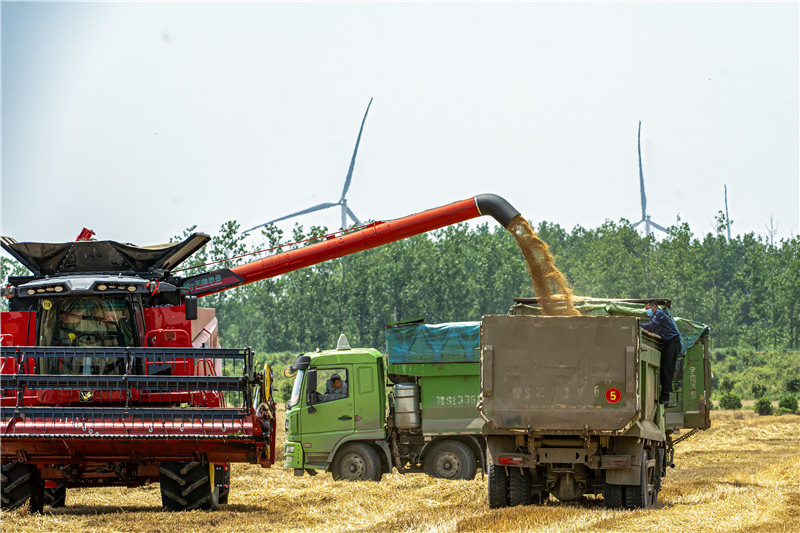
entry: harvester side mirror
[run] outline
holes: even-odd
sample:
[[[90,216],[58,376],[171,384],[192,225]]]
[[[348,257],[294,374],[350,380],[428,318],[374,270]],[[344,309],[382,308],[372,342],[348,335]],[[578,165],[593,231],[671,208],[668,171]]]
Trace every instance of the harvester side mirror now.
[[[198,302],[196,296],[187,296],[184,298],[185,314],[185,318],[190,321],[198,319]]]

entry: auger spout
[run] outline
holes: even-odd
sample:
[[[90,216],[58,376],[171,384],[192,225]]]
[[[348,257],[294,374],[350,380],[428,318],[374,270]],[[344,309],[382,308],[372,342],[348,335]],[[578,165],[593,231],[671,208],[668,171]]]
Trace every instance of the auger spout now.
[[[515,216],[519,216],[519,212],[502,197],[492,194],[481,194],[477,196],[390,221],[379,221],[359,230],[333,237],[311,245],[277,254],[239,266],[201,274],[184,280],[183,286],[189,289],[194,296],[204,296],[253,282],[273,277],[309,266],[369,249],[485,215],[493,216],[505,228]]]

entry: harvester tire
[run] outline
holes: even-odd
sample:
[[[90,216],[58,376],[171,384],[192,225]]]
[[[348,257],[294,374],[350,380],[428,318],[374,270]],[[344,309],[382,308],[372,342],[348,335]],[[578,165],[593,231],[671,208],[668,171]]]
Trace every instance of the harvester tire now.
[[[368,445],[363,443],[351,443],[342,447],[337,454],[333,462],[331,470],[334,480],[361,481],[380,481],[383,472],[382,471],[380,459],[375,449]]]
[[[207,510],[216,510],[219,504],[219,490],[211,485],[211,478],[208,465],[200,462],[162,462],[159,469],[160,473],[160,486],[162,498],[162,503],[168,511],[185,511],[198,509]]]
[[[58,484],[58,486],[54,488],[44,488],[44,503],[54,508],[58,508],[65,507],[66,495],[66,486],[62,484]]]
[[[44,486],[40,479],[39,469],[32,465],[14,461],[2,464],[0,471],[0,506],[4,512],[20,508],[28,500],[30,513],[41,513],[44,505]]]
[[[509,506],[509,482],[505,467],[496,465],[489,465],[488,470],[488,502],[491,509],[503,508]]]
[[[634,509],[647,508],[654,504],[656,460],[652,460],[652,464],[648,464],[648,453],[643,449],[640,470],[640,480],[638,485],[629,485],[625,486],[624,495],[624,506],[628,509]]]
[[[527,505],[531,505],[533,502],[531,487],[531,479],[529,470],[525,468],[510,468],[508,473],[509,481],[509,506]]]
[[[477,469],[477,460],[474,454],[466,444],[455,440],[448,440],[434,444],[430,451],[425,455],[423,466],[427,475],[437,478],[456,480],[469,480],[475,477]]]
[[[219,487],[219,504],[224,505],[228,503],[229,493],[230,489],[231,471],[231,463],[226,463],[225,467],[224,480],[223,482],[225,486],[223,487]]]

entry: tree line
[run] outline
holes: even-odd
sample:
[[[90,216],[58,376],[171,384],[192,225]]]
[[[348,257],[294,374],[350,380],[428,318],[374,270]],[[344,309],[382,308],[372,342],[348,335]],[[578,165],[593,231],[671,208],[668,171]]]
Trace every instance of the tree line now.
[[[389,321],[423,318],[430,323],[477,320],[484,314],[506,314],[515,297],[535,296],[523,258],[509,231],[486,223],[475,226],[459,224],[203,298],[200,305],[217,308],[222,342],[228,346],[251,346],[258,352],[300,352],[333,346],[340,333],[346,333],[352,345],[384,348],[384,328]],[[670,298],[674,314],[710,325],[714,347],[744,346],[757,350],[800,349],[800,237],[779,240],[751,233],[727,239],[723,232],[726,222],[722,214],[718,215],[716,232],[696,236],[686,223],[677,222],[664,237],[642,236],[627,220],[609,221],[594,229],[577,226],[569,232],[558,224],[543,222],[535,229],[554,255],[556,266],[565,274],[576,295],[609,298]],[[296,225],[289,236],[273,225],[263,229],[259,244],[248,243],[235,220],[224,223],[211,242],[184,266],[193,266],[234,257],[261,248],[273,248],[269,253],[279,253],[292,247],[308,245],[329,232],[325,227]],[[177,273],[185,276],[254,259],[250,257]],[[2,257],[2,275],[18,274],[25,269]],[[308,242],[285,246],[287,240]]]
[[[462,223],[204,298],[201,305],[218,308],[222,338],[227,345],[249,345],[262,352],[300,352],[333,346],[340,333],[346,333],[352,345],[383,348],[386,323],[423,317],[429,323],[477,320],[484,314],[506,314],[515,297],[535,296],[523,258],[509,231],[486,223],[473,227]],[[557,267],[565,274],[576,295],[609,298],[670,298],[674,314],[711,325],[713,346],[780,350],[800,348],[800,237],[780,240],[750,233],[727,240],[723,232],[727,221],[719,214],[717,231],[695,236],[686,222],[674,225],[665,237],[643,236],[625,220],[607,222],[594,230],[577,226],[570,232],[557,224],[541,222],[536,231],[549,246]],[[249,249],[236,221],[226,223],[204,252],[193,259],[198,263],[244,254]],[[296,224],[290,238],[295,241],[313,239],[297,246],[307,245],[328,232],[323,226],[306,229]],[[275,249],[289,237],[273,225],[262,232],[264,246]]]

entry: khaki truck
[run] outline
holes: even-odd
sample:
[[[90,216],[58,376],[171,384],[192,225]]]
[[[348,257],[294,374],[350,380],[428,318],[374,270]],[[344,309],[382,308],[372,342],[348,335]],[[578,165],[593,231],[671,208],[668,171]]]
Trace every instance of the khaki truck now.
[[[602,494],[607,508],[644,508],[655,504],[667,466],[673,466],[674,443],[687,436],[683,431],[709,428],[711,375],[707,347],[710,330],[704,325],[684,319],[675,318],[684,346],[677,365],[670,403],[658,404],[660,359],[659,338],[640,328],[640,321],[645,320],[644,300],[612,300],[578,299],[576,306],[582,316],[542,316],[537,299],[519,299],[508,315],[483,317],[481,325],[481,395],[478,408],[486,423],[489,504],[492,508],[543,503],[551,494],[561,501],[575,500],[585,494]],[[662,309],[670,310],[670,300],[657,300]]]

